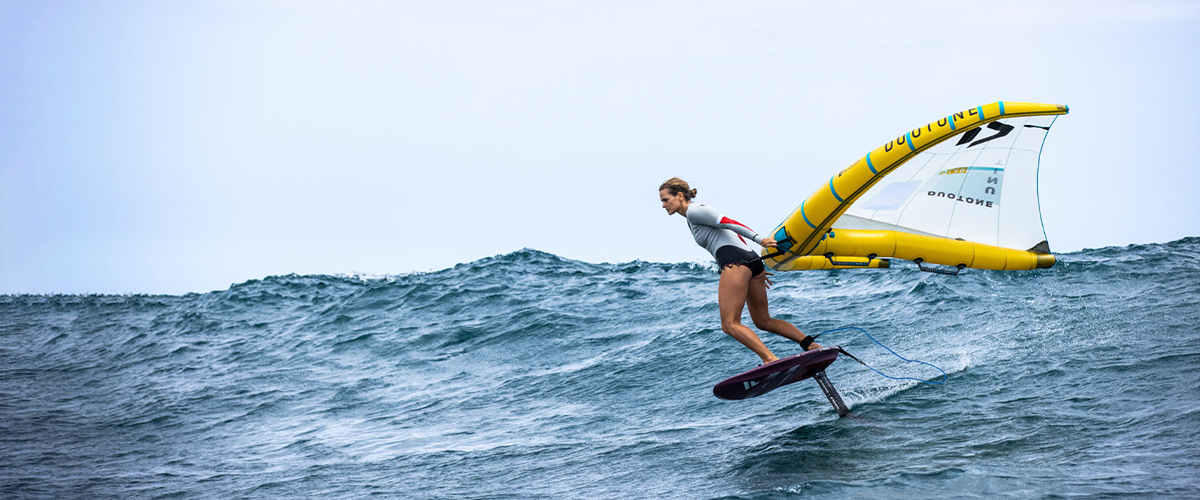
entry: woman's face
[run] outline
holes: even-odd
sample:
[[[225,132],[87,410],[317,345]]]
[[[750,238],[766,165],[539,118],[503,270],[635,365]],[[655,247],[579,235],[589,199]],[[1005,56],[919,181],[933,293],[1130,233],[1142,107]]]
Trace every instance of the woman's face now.
[[[685,200],[682,193],[671,195],[669,189],[661,189],[659,193],[662,206],[670,216],[681,211],[684,205]]]

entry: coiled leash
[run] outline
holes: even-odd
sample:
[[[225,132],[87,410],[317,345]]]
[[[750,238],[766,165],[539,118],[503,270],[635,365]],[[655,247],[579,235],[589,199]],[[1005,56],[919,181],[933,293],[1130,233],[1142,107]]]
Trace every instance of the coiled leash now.
[[[905,358],[883,344],[861,328],[855,327],[845,327],[823,332],[810,336],[809,339],[815,339],[824,334],[847,330],[857,330],[861,332],[877,344],[898,358],[909,363],[918,363],[932,367],[942,373],[942,380],[937,382],[930,382],[920,379],[908,377],[896,377],[890,376],[874,368],[846,351],[840,346],[836,347],[838,351],[865,366],[876,373],[886,378],[894,380],[910,380],[932,385],[941,385],[946,381],[947,377],[946,372],[937,366],[927,362],[916,360],[912,360]]]

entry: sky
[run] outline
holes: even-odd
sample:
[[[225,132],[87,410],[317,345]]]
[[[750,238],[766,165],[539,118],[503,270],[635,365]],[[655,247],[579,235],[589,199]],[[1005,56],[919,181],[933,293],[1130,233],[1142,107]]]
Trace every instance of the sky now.
[[[699,199],[759,231],[770,230],[833,174],[897,135],[955,112],[996,101],[1068,104],[1072,112],[1056,121],[1043,150],[1039,182],[1043,224],[1054,252],[1174,240],[1200,234],[1198,141],[1200,137],[1200,3],[1171,1],[841,2],[773,1],[451,1],[279,0],[129,1],[0,0],[0,293],[188,293],[224,289],[235,283],[288,273],[389,275],[436,270],[527,247],[587,262],[707,261],[679,216],[667,217],[657,198],[657,186],[672,175],[684,178],[699,190]]]

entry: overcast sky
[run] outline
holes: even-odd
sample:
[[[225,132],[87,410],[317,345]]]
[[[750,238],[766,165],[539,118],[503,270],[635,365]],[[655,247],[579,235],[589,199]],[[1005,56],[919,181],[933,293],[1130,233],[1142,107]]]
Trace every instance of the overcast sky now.
[[[1199,234],[1200,143],[1200,3],[1152,1],[998,2],[608,1],[108,1],[0,0],[0,293],[200,293],[275,274],[392,274],[433,270],[527,247],[590,262],[705,260],[681,218],[663,214],[655,190],[666,177],[681,176],[700,190],[699,199],[760,231],[770,230],[831,175],[899,134],[952,113],[998,100],[1068,104],[1072,112],[1057,121],[1044,146],[1040,188],[1044,226],[1053,251],[1165,241]]]

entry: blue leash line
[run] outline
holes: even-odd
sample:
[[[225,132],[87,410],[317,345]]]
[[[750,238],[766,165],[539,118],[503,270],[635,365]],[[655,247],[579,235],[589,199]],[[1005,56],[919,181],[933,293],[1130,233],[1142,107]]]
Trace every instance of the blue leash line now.
[[[916,360],[910,360],[900,355],[880,342],[863,329],[856,327],[845,327],[822,332],[812,336],[815,339],[827,333],[849,330],[857,330],[861,332],[878,345],[905,362],[923,364],[932,367],[942,373],[942,380],[937,382],[930,382],[920,379],[908,377],[892,377],[859,360],[843,350],[841,352],[854,359],[876,373],[886,378],[894,380],[910,380],[933,385],[941,385],[946,381],[947,377],[945,371],[935,365],[927,362]]]

